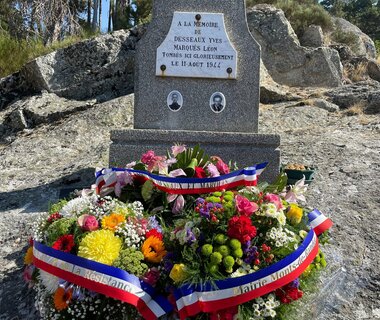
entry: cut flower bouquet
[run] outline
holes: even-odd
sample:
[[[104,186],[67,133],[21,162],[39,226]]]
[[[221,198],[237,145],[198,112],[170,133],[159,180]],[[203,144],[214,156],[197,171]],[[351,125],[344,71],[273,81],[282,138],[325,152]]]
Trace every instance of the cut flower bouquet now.
[[[24,277],[36,291],[36,305],[43,319],[154,319],[158,318],[177,319],[193,318],[206,319],[263,319],[276,317],[278,308],[302,297],[302,281],[312,272],[325,266],[326,262],[318,244],[318,238],[325,240],[332,222],[316,209],[312,210],[305,206],[305,186],[302,180],[290,187],[286,187],[286,176],[280,176],[276,184],[256,183],[265,163],[240,170],[218,157],[208,157],[198,146],[193,148],[177,145],[163,157],[150,150],[138,161],[121,168],[102,169],[96,174],[96,186],[91,190],[84,190],[72,199],[61,200],[36,222],[33,235],[25,259]]]

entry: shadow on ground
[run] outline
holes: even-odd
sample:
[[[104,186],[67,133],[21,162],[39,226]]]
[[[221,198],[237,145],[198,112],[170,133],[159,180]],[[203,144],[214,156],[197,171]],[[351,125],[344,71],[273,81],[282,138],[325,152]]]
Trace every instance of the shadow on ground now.
[[[95,181],[94,174],[96,168],[88,168],[82,169],[72,174],[63,177],[47,184],[31,188],[6,192],[0,192],[0,212],[9,210],[20,209],[25,213],[39,212],[47,209],[49,204],[50,203],[65,197],[72,191],[76,189],[81,189],[90,187]]]

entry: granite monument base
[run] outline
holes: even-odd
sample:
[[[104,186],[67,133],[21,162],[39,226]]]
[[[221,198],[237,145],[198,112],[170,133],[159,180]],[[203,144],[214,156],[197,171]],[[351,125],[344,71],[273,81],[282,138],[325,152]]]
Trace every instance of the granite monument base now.
[[[200,144],[207,154],[220,156],[226,162],[230,160],[235,161],[240,169],[241,168],[264,162],[269,162],[266,169],[260,177],[260,181],[274,182],[279,173],[280,163],[280,136],[271,134],[237,133],[226,133],[199,131],[185,131],[142,129],[122,129],[111,131],[111,141],[109,158],[110,166],[115,167],[123,167],[128,163],[135,160],[140,159],[141,155],[148,150],[153,150],[158,154],[165,154],[174,143],[184,144],[190,147]]]

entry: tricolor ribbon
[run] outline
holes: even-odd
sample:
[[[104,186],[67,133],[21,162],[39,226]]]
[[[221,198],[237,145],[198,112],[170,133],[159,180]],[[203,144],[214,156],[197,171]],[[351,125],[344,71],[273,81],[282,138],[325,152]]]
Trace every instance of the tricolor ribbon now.
[[[317,209],[315,209],[308,214],[308,218],[310,226],[315,232],[318,235],[322,234],[325,231],[332,227],[333,223],[333,222]]]
[[[319,250],[317,235],[332,227],[332,221],[315,209],[308,216],[312,228],[300,246],[292,253],[280,261],[265,268],[244,276],[196,285],[183,285],[174,292],[177,308],[181,319],[193,316],[201,312],[212,313],[244,303],[273,291],[298,278],[313,261]],[[57,250],[35,241],[33,252],[35,266],[66,281],[99,293],[134,305],[145,319],[152,320],[164,315],[172,311],[172,306],[166,298],[155,293],[155,289],[135,276],[130,274],[123,270]]]
[[[103,189],[114,187],[117,181],[117,176],[127,172],[133,176],[140,176],[152,181],[155,186],[162,191],[172,194],[200,194],[207,193],[235,188],[239,186],[253,186],[257,185],[257,179],[266,167],[267,163],[264,163],[232,172],[228,174],[217,177],[203,178],[191,178],[171,177],[158,175],[145,171],[130,169],[115,168],[103,169],[96,173],[96,191],[99,195]]]
[[[33,256],[34,254],[34,263],[36,267],[67,281],[90,290],[128,303],[134,305],[143,317],[149,320],[153,320],[171,311],[172,307],[168,300],[162,296],[157,295],[154,288],[142,281],[137,277],[123,270],[57,250],[34,241]]]
[[[313,261],[318,252],[318,241],[317,236],[312,229],[306,237],[302,244],[294,252],[275,264],[248,275],[219,281],[215,281],[214,285],[207,283],[203,285],[185,285],[181,287],[174,292],[177,307],[181,320],[193,316],[201,312],[207,312],[209,313],[239,305],[273,291],[285,285],[299,277],[304,271]]]

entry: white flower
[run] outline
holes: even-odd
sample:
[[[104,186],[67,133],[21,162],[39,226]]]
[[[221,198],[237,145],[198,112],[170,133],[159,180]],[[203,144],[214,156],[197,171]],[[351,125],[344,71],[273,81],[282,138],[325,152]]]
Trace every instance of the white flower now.
[[[277,217],[277,219],[280,224],[280,225],[284,226],[286,223],[286,217],[283,211],[282,212],[281,211]]]
[[[49,273],[42,270],[40,270],[39,278],[46,289],[46,291],[50,293],[51,294],[55,293],[59,285],[59,278]]]
[[[89,208],[96,199],[96,197],[79,197],[69,201],[60,211],[60,214],[65,217],[78,216],[85,210],[89,209]]]
[[[242,276],[247,275],[247,271],[243,268],[239,267],[241,268],[239,268],[234,272],[230,274],[231,278],[241,277]]]

